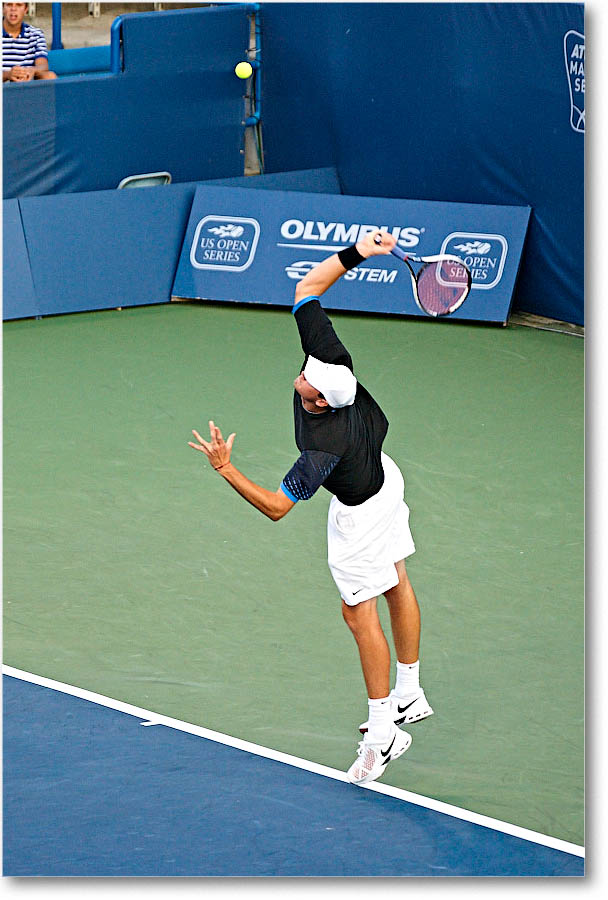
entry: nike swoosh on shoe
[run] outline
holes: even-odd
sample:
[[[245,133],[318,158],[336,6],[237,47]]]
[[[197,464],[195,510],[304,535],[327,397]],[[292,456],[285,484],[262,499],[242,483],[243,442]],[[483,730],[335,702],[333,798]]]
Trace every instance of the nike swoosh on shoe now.
[[[392,748],[396,738],[396,735],[395,735],[390,745],[386,751],[381,750],[381,756],[384,757],[389,757],[390,759],[390,752]]]
[[[418,697],[415,698],[409,703],[405,706],[401,707],[399,704],[397,705],[398,713],[401,714],[404,712],[420,698]]]

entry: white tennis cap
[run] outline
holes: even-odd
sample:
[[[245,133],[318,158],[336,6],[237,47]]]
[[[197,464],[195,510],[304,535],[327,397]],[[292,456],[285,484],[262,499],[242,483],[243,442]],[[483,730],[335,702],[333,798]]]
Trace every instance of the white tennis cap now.
[[[334,408],[342,408],[353,404],[355,399],[357,384],[356,378],[347,366],[321,362],[313,356],[309,356],[304,371],[305,379],[324,396],[330,406]]]

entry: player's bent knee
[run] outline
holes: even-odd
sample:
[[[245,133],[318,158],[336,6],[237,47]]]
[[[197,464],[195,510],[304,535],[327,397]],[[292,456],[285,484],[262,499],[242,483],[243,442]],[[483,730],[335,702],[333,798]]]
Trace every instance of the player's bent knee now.
[[[391,592],[397,593],[401,588],[411,589],[411,585],[404,561],[400,561],[399,563],[395,563],[395,567],[398,579],[398,584],[384,593],[385,597],[390,596]]]
[[[371,625],[375,624],[377,617],[375,598],[371,599],[352,606],[348,605],[342,599],[342,613],[344,620],[354,635],[368,630]]]
[[[400,583],[409,581],[409,580],[405,564],[405,560],[400,560],[394,564]]]

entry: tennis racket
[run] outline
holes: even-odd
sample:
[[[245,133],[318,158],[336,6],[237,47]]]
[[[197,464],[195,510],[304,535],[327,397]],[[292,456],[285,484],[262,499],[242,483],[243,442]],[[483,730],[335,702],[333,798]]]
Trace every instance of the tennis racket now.
[[[406,254],[397,244],[390,252],[406,264],[410,273],[414,297],[419,308],[428,315],[436,317],[452,314],[463,304],[471,289],[471,274],[464,262],[456,256],[446,255],[435,255],[422,257]],[[416,272],[410,262],[421,264]],[[381,243],[381,238],[376,236],[375,243]]]

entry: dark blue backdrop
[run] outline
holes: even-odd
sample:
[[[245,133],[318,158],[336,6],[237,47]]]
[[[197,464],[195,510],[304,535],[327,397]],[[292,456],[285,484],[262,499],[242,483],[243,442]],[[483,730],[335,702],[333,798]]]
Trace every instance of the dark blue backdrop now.
[[[533,211],[514,307],[583,324],[583,134],[571,125],[571,98],[584,107],[583,81],[584,51],[575,33],[584,33],[584,7],[577,3],[262,3],[264,134],[267,171],[336,164],[345,194],[529,206]]]

